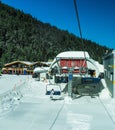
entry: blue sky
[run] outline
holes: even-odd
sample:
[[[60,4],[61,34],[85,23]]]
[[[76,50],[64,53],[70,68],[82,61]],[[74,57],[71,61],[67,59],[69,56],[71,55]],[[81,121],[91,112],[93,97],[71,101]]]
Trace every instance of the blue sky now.
[[[93,41],[103,46],[106,46],[110,48],[115,49],[115,4],[115,0],[77,0],[78,9],[82,33],[83,38]],[[60,29],[65,30],[76,35],[76,36],[80,36],[78,28],[77,20],[75,12],[74,4],[73,0],[1,0],[3,4],[4,3],[7,4],[17,9],[23,10],[23,12],[31,14],[32,16],[45,23],[49,23],[53,26],[55,26]]]

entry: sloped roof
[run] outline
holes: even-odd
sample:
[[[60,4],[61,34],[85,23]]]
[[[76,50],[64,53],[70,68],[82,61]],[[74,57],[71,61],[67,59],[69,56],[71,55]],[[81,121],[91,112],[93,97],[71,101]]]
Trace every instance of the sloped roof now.
[[[89,54],[87,53],[89,52],[79,51],[68,51],[60,53],[55,57],[60,58],[76,58],[74,59],[78,58],[76,59],[80,58],[78,59],[82,58],[87,57],[85,58],[90,58]]]
[[[14,61],[6,64],[5,63],[5,67],[12,66],[10,65],[21,63],[22,64],[26,64],[24,65],[30,66],[34,64],[32,62],[24,61]]]
[[[39,62],[35,62],[23,61],[13,61],[15,62],[11,62],[4,65],[6,67],[17,64],[21,63],[19,64],[23,64],[27,66],[32,66],[37,64],[44,65],[46,63]]]

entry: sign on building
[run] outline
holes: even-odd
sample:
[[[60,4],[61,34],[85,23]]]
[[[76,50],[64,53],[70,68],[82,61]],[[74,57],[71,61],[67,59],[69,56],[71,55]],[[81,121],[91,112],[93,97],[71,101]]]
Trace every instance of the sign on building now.
[[[108,88],[111,94],[111,96],[115,98],[115,50],[113,51],[111,52],[113,53],[110,53],[104,56],[104,61],[103,59],[104,67],[104,74],[107,85]]]

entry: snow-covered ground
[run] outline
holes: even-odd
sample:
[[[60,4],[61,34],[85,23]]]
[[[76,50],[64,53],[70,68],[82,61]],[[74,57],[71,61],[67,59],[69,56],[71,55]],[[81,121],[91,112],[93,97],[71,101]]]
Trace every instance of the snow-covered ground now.
[[[14,88],[14,87],[18,87],[19,86],[24,82],[27,80],[24,80],[28,78],[29,77],[22,75],[24,76],[20,75],[19,76],[17,75],[4,75],[0,77],[0,95],[3,94],[3,93],[8,91]]]
[[[102,80],[103,83],[105,87],[99,95],[99,96],[92,97],[88,96],[79,96],[76,98],[72,100],[67,94],[63,94],[64,100],[50,100],[49,95],[45,95],[46,91],[46,86],[49,82],[35,81],[31,76],[3,75],[0,79],[0,130],[58,130],[62,129],[63,130],[115,130],[115,99],[112,99],[109,95],[109,93],[106,87],[104,80]]]

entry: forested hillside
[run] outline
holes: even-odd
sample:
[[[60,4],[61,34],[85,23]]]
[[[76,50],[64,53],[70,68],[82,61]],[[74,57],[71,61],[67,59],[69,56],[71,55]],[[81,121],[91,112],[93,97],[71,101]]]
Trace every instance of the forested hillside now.
[[[21,11],[8,6],[0,2],[0,65],[2,66],[3,64],[17,60],[32,61],[49,61],[47,60],[52,59],[59,53],[65,51],[78,51],[83,50],[81,40],[80,38],[66,31],[61,30],[56,27],[52,26],[48,23],[44,23],[40,21],[28,14],[25,14]],[[84,39],[84,50],[89,52],[90,56],[94,59],[100,61],[98,62],[102,62],[102,58],[106,50],[111,50],[105,46],[101,46],[98,44],[89,40]]]

